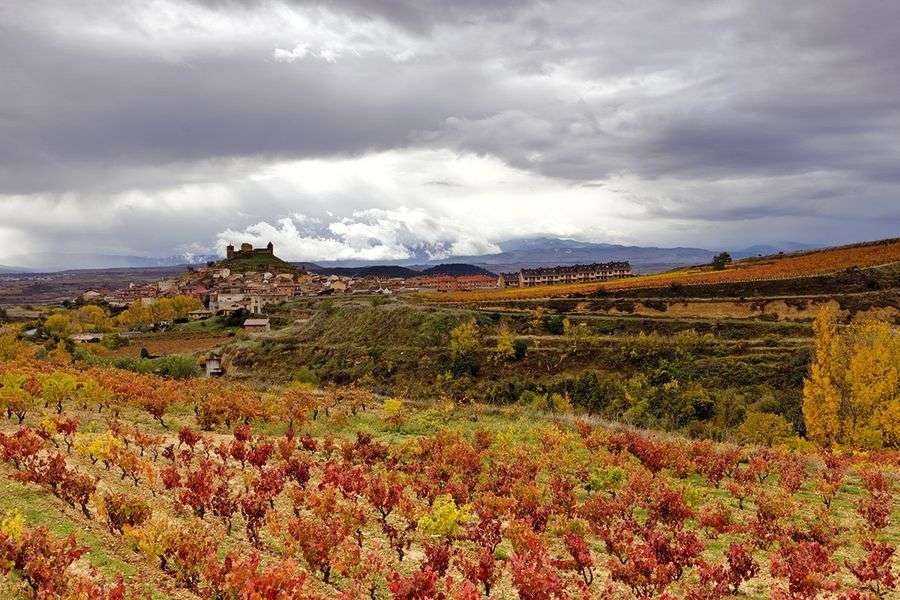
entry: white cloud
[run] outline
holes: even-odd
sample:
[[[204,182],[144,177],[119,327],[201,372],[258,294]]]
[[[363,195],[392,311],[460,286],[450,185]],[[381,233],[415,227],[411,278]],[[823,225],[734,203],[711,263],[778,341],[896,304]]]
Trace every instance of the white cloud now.
[[[337,260],[362,260],[441,259],[460,254],[479,254],[499,252],[497,245],[472,237],[447,219],[434,219],[423,210],[401,207],[395,210],[373,209],[355,212],[352,216],[331,222],[319,233],[301,227],[310,220],[298,214],[276,220],[275,224],[264,222],[255,223],[240,231],[228,229],[218,235],[217,248],[221,253],[227,244],[248,242],[261,247],[270,242],[274,244],[280,257],[296,261]]]

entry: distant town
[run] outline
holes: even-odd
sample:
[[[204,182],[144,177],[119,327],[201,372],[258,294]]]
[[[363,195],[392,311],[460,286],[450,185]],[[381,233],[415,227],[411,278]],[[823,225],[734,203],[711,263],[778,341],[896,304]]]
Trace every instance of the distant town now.
[[[197,299],[204,307],[190,313],[190,318],[196,319],[243,310],[251,314],[263,314],[267,305],[299,297],[325,296],[333,294],[374,294],[387,295],[425,290],[434,291],[458,291],[560,284],[607,280],[633,276],[629,262],[600,263],[519,270],[514,273],[493,274],[483,269],[479,273],[467,274],[467,269],[457,269],[458,274],[429,274],[407,277],[372,274],[372,269],[359,275],[317,274],[293,266],[276,257],[272,242],[262,248],[255,248],[248,242],[239,247],[227,246],[225,260],[202,267],[194,267],[182,275],[149,282],[133,282],[124,287],[108,289],[86,289],[79,295],[82,301],[104,301],[112,308],[126,308],[136,301],[148,307],[161,298],[189,296]]]

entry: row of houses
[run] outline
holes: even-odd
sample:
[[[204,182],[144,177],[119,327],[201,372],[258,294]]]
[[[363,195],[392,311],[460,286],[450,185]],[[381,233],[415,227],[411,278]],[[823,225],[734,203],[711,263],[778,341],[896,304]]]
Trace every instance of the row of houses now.
[[[496,280],[497,287],[529,287],[598,281],[628,277],[633,276],[630,263],[626,262],[609,262],[579,265],[547,267],[524,269],[514,273],[501,273]]]

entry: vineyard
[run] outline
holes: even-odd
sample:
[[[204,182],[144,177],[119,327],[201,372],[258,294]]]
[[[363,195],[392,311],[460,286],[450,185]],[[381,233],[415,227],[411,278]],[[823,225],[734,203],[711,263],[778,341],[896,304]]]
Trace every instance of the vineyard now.
[[[900,457],[896,452],[833,455],[806,448],[740,447],[648,433],[581,420],[552,420],[532,415],[450,405],[417,410],[398,399],[379,400],[354,386],[319,390],[301,384],[267,392],[215,380],[171,381],[110,368],[77,369],[29,359],[0,362],[0,400],[7,416],[0,435],[3,481],[0,505],[7,511],[0,525],[0,571],[7,573],[2,596],[75,599],[186,598],[480,599],[645,598],[704,600],[738,597],[875,599],[897,597],[900,504],[895,493]]]
[[[611,292],[647,288],[660,288],[675,285],[685,286],[735,283],[800,278],[833,273],[853,268],[868,268],[900,262],[900,240],[893,239],[875,243],[833,248],[797,254],[748,259],[736,262],[722,270],[711,270],[707,267],[690,269],[603,282],[555,285],[526,288],[510,288],[485,291],[430,294],[428,300],[450,302],[526,299],[590,294],[599,291]]]

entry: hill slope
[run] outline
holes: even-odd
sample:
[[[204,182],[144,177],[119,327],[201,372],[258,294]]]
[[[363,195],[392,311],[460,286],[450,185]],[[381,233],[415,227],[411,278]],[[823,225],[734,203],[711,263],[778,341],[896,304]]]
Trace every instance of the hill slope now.
[[[425,269],[418,274],[424,276],[446,275],[455,276],[461,276],[482,275],[495,276],[495,274],[484,268],[474,265],[462,263],[449,263],[439,265]]]
[[[900,261],[900,237],[872,242],[802,252],[739,260],[718,271],[706,266],[612,281],[527,288],[513,288],[477,293],[478,299],[497,299],[534,298],[594,293],[599,290],[610,291],[649,288],[661,288],[676,285],[682,286],[793,279],[833,273],[856,268],[871,268]],[[468,293],[450,293],[436,296],[435,300],[460,301],[475,299],[475,295]]]
[[[231,271],[240,273],[252,271],[259,272],[286,273],[294,273],[300,270],[297,267],[275,256],[266,254],[255,254],[250,256],[240,256],[230,259],[225,259],[216,263],[219,267],[232,269]]]

